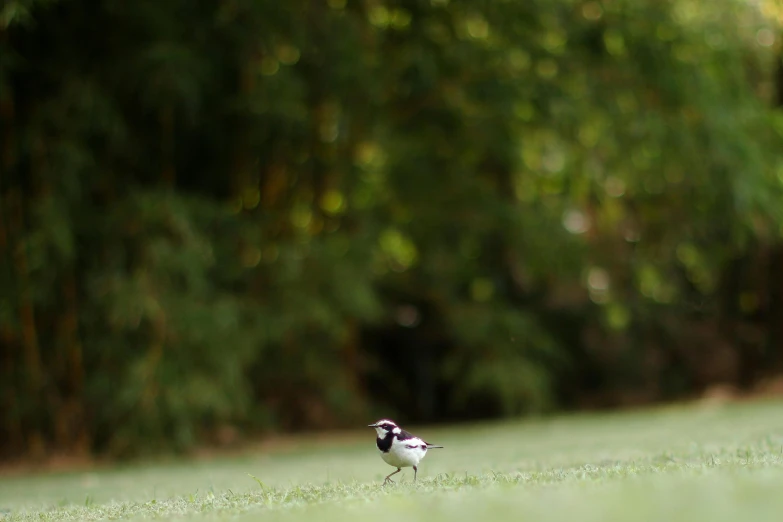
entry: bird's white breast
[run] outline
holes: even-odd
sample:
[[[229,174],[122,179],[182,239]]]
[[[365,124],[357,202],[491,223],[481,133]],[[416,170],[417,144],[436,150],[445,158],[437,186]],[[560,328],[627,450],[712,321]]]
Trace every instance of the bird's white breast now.
[[[381,452],[381,456],[386,463],[392,466],[401,468],[417,466],[426,454],[427,451],[425,442],[417,438],[413,438],[401,441],[394,437],[392,445],[388,452]]]

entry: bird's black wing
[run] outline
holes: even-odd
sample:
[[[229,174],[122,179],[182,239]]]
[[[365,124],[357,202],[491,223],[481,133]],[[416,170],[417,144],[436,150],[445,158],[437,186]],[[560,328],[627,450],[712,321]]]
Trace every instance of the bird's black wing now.
[[[410,433],[400,428],[400,432],[395,434],[396,438],[401,441],[409,440],[410,439],[417,438],[417,437]]]

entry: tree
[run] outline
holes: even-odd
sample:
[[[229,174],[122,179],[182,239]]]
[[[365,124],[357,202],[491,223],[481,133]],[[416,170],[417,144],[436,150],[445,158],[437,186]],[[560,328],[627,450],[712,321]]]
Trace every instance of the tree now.
[[[0,183],[0,396],[0,435],[9,454],[43,455],[51,449],[130,455],[164,442],[181,449],[208,440],[229,425],[251,432],[344,426],[375,411],[436,420],[537,412],[640,395],[649,401],[696,390],[722,379],[753,383],[766,359],[743,356],[763,348],[766,358],[780,357],[772,328],[756,317],[769,293],[756,268],[780,245],[779,124],[764,90],[771,80],[775,20],[740,2],[585,1],[478,2],[474,0],[189,1],[43,1],[6,2],[0,15],[0,96],[2,168]],[[722,365],[706,365],[715,338],[725,341]]]

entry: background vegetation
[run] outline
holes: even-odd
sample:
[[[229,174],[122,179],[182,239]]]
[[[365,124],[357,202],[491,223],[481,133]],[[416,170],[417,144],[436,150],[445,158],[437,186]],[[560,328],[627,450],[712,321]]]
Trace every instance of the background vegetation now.
[[[56,451],[118,455],[236,440],[238,434],[345,426],[380,415],[433,422],[653,401],[696,393],[717,382],[746,388],[783,371],[783,178],[779,43],[783,11],[777,2],[728,0],[136,0],[8,0],[0,8],[0,444],[4,456],[43,456]]]

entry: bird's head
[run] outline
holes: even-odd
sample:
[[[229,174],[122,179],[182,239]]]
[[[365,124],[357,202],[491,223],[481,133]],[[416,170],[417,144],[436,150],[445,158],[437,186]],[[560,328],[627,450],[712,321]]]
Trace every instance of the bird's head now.
[[[375,429],[379,438],[385,438],[388,432],[395,433],[399,433],[401,430],[393,420],[383,419],[367,426]]]

